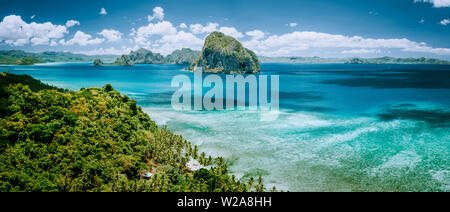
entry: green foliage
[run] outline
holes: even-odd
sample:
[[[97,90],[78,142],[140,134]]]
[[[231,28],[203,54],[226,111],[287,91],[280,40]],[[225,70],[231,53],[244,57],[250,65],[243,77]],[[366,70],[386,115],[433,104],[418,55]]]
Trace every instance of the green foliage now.
[[[188,48],[184,48],[181,50],[176,50],[171,54],[166,57],[158,53],[154,53],[146,49],[142,48],[136,51],[132,51],[127,55],[123,55],[119,58],[117,58],[115,62],[107,65],[120,65],[124,66],[138,64],[172,64],[187,65],[191,64],[194,60],[200,56],[200,52],[192,50]]]
[[[42,63],[43,61],[37,59],[32,57],[23,57],[25,58],[18,59],[16,62],[16,64],[21,65],[32,65],[36,63]]]
[[[100,66],[104,65],[103,61],[99,59],[95,59],[93,63],[95,67],[96,66]]]
[[[50,86],[46,84],[44,84],[40,81],[35,79],[28,75],[17,75],[11,74],[7,72],[0,72],[0,90],[2,90],[8,86],[8,85],[15,84],[20,84],[27,85],[31,90],[35,92],[46,89],[57,89],[56,87]],[[59,91],[63,91],[63,89],[58,89]]]
[[[129,56],[127,55],[122,55],[121,57],[116,59],[116,61],[110,64],[107,65],[111,65],[128,66],[134,66],[135,64],[135,62],[131,60]]]
[[[19,65],[32,65],[36,63],[43,63],[43,61],[35,58],[33,57],[25,56],[27,57],[10,56],[4,55],[0,55],[0,64]]]
[[[96,56],[90,56],[79,54],[75,54],[68,52],[52,52],[32,53],[26,52],[19,50],[0,50],[0,64],[17,64],[16,61],[23,58],[27,57],[31,57],[36,59],[42,62],[87,62],[92,61],[97,58],[100,58],[104,60],[113,60],[115,56],[108,55]]]
[[[195,61],[199,56],[200,58],[201,52],[199,51],[195,51],[188,48],[184,48],[180,50],[176,50],[166,57],[164,59],[165,63],[170,64],[189,65]]]
[[[0,64],[16,64],[16,60],[17,60],[16,58],[12,58],[11,56],[4,55],[0,55]]]
[[[223,159],[207,157],[204,153],[198,154],[198,147],[192,145],[180,136],[156,125],[142,109],[132,100],[113,89],[111,85],[107,85],[102,88],[87,88],[77,92],[71,91],[62,92],[27,76],[18,76],[5,73],[0,74],[2,111],[0,121],[0,191],[39,191],[50,192],[57,191],[80,192],[89,191],[154,192],[180,192],[221,191],[226,192],[263,191],[262,180],[255,187],[240,182],[228,174],[228,170]],[[190,170],[185,164],[193,157],[200,157],[201,164],[206,167],[197,171]],[[141,175],[148,172],[154,175],[149,179],[144,179]]]
[[[132,61],[136,64],[160,64],[164,63],[164,58],[161,54],[157,53],[154,53],[146,49],[142,48],[136,51],[131,51],[129,55],[127,55],[130,59]]]
[[[198,67],[203,67],[203,72],[210,73],[223,73],[230,74],[253,73],[260,73],[260,67],[258,58],[254,52],[246,48],[237,40],[220,32],[214,32],[207,36],[204,44],[201,57],[197,58],[188,69],[195,71]]]

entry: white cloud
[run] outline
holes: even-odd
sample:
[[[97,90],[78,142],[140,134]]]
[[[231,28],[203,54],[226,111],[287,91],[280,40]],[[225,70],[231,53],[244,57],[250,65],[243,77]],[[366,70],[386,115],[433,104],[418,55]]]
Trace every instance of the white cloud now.
[[[82,51],[74,52],[78,54],[93,55],[118,55],[127,54],[138,49],[138,47],[136,46],[132,48],[123,46],[122,47],[118,49],[114,47],[106,48],[102,48],[94,49],[86,51]]]
[[[299,24],[295,23],[288,23],[290,24],[286,24],[286,26],[293,27],[297,26]]]
[[[155,24],[151,23],[149,25],[138,28],[137,32],[135,33],[138,35],[144,36],[153,35],[159,35],[174,34],[176,33],[176,29],[172,24],[172,23],[167,21],[163,21]]]
[[[198,50],[202,48],[203,44],[203,39],[196,36],[200,34],[210,33],[214,31],[221,31],[227,34],[241,39],[244,35],[232,27],[222,27],[218,29],[219,23],[209,23],[204,26],[201,24],[193,24],[189,26],[190,32],[182,31],[178,31],[176,27],[169,21],[161,21],[157,23],[150,23],[146,26],[143,26],[136,29],[134,27],[131,31],[130,36],[132,36],[132,41],[140,47],[146,48],[159,53],[166,55],[177,49],[185,48],[189,48]],[[188,26],[183,23],[177,27],[182,29]],[[256,32],[249,32],[252,34]],[[262,36],[260,35],[255,35],[256,36]]]
[[[203,40],[195,36],[194,34],[182,31],[177,32],[177,34],[172,34],[163,36],[161,39],[156,41],[152,49],[164,55],[170,54],[172,52],[177,49],[186,48],[197,49],[197,50],[201,49],[203,44]]]
[[[258,41],[253,40],[244,42],[243,45],[259,54],[266,56],[293,56],[300,55],[306,50],[310,50],[312,47],[315,51],[321,48],[346,48],[387,49],[398,49],[405,52],[413,52],[430,53],[442,55],[450,55],[450,48],[433,48],[424,43],[418,43],[405,38],[397,39],[381,39],[365,38],[358,36],[348,36],[336,34],[331,34],[308,31],[298,31],[281,35],[273,35]]]
[[[148,20],[149,22],[155,19],[163,20],[164,18],[164,9],[161,7],[155,7],[153,10],[153,14],[152,16],[148,16]]]
[[[50,46],[56,46],[59,44],[54,40],[53,39],[50,43]]]
[[[448,19],[444,19],[440,21],[440,24],[444,26],[448,25],[449,23],[450,25],[450,20]]]
[[[75,26],[76,25],[80,25],[80,22],[75,20],[71,20],[67,21],[65,25],[67,25],[65,26],[69,28]]]
[[[139,27],[137,30],[133,29],[130,35],[134,36],[134,40],[137,44],[145,46],[149,46],[151,44],[150,37],[156,35],[162,36],[167,35],[172,35],[177,33],[177,29],[173,26],[171,22],[166,21],[162,21],[155,24],[154,23],[150,23],[146,26]]]
[[[136,29],[134,28],[132,28],[130,34],[128,35],[133,36],[137,35],[136,34]]]
[[[440,55],[450,55],[450,48],[433,48],[429,46],[421,45],[413,45],[413,46],[402,49],[401,50],[401,51],[408,52],[413,52],[430,53]]]
[[[244,37],[244,35],[233,27],[222,27],[218,30],[221,32],[227,35],[231,36],[235,38],[240,38]]]
[[[121,39],[123,35],[122,33],[116,30],[110,29],[105,29],[98,33],[98,34],[103,36],[103,37],[107,39],[108,42],[113,42],[117,41]]]
[[[251,39],[255,39],[257,40],[261,39],[265,37],[265,33],[259,30],[254,30],[252,31],[246,32],[246,35],[250,36],[251,37],[253,38]]]
[[[414,0],[414,2],[421,2],[430,3],[434,5],[432,6],[438,8],[443,7],[450,7],[450,0]]]
[[[155,6],[151,20],[154,21],[146,25],[132,29],[128,40],[134,45],[132,49],[143,47],[164,54],[170,54],[173,50],[185,47],[198,50],[202,47],[205,34],[215,31],[219,31],[244,41],[244,46],[255,51],[258,55],[271,56],[300,56],[306,53],[321,55],[321,52],[333,52],[345,54],[363,54],[387,52],[394,50],[406,52],[424,53],[442,55],[450,55],[450,48],[434,48],[425,43],[411,41],[405,38],[378,39],[308,31],[296,31],[291,33],[276,35],[271,35],[259,30],[248,31],[244,34],[233,27],[219,27],[219,23],[197,24],[187,25],[183,23],[175,27],[171,22],[162,20],[164,16],[164,9]],[[64,37],[68,32],[68,28],[80,24],[75,20],[70,20],[64,25],[55,25],[49,22],[43,23],[27,23],[19,16],[11,15],[4,18],[0,23],[0,43],[16,46],[20,46],[28,44],[37,45],[78,45],[83,46],[100,44],[106,41],[111,42],[124,39],[121,32],[111,29],[104,29],[98,33],[98,37],[94,37],[81,31],[77,31],[72,38],[66,41]],[[93,49],[84,54],[119,54],[128,53],[131,49],[124,47],[116,49],[117,47]],[[446,25],[450,24],[450,19],[444,19],[439,24]],[[294,22],[287,26],[296,26]]]
[[[105,8],[101,8],[99,14],[100,15],[107,15],[107,12]]]
[[[265,33],[259,30],[255,30],[247,32],[246,31],[246,35],[251,37],[252,38],[248,41],[246,41],[244,45],[249,46],[257,46],[260,42],[260,40],[264,38],[266,36]]]
[[[340,52],[343,54],[362,54],[377,53],[381,53],[381,50],[379,49],[352,49],[350,50],[344,50]]]
[[[192,33],[183,31],[178,31],[176,27],[172,23],[168,21],[161,21],[157,23],[150,23],[146,26],[139,27],[137,30],[133,28],[130,34],[133,37],[132,40],[137,46],[149,49],[156,52],[166,55],[177,49],[186,48],[196,49],[198,50],[202,48],[203,43],[203,39],[198,38],[197,36]],[[204,31],[209,31],[208,28],[217,28],[217,25],[213,24],[209,24],[209,26],[205,27],[201,26],[201,29],[191,25],[192,29],[197,32]],[[182,23],[179,28],[187,27],[187,25],[182,26]]]
[[[220,25],[217,23],[209,23],[205,26],[204,26],[201,24],[192,24],[190,25],[190,29],[193,34],[197,34],[210,33],[216,31],[217,31],[217,27]]]
[[[63,37],[68,32],[66,26],[60,25],[55,25],[50,22],[40,23],[33,22],[29,24],[22,20],[21,16],[14,15],[10,15],[5,17],[0,23],[0,42],[4,42],[9,45],[14,46],[22,46],[30,43],[33,45],[47,45],[53,40],[59,39]]]
[[[94,45],[99,44],[104,42],[105,39],[95,38],[93,40],[92,36],[81,31],[77,31],[73,37],[73,38],[67,41],[63,40],[65,39],[59,41],[60,44],[65,45],[81,45],[79,46]]]
[[[418,22],[420,23],[424,23],[425,21],[426,20],[422,19]]]
[[[182,23],[178,26],[183,29],[187,28],[187,25],[184,23]]]
[[[33,15],[29,18],[32,19],[33,19],[37,16],[35,15]]]

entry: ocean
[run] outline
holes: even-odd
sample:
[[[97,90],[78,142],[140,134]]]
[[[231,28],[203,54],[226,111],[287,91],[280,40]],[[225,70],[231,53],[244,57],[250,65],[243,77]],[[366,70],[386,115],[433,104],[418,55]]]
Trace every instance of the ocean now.
[[[193,73],[185,71],[178,65],[137,65],[133,67],[111,66],[96,67],[89,63],[55,63],[29,66],[0,66],[0,71],[8,71],[14,74],[26,74],[54,86],[76,90],[89,87],[102,87],[109,82],[117,90],[137,100],[139,105],[160,125],[165,125],[173,132],[181,135],[209,155],[224,157],[229,165],[231,174],[244,181],[252,177],[262,176],[267,187],[288,191],[450,191],[450,65],[388,65],[320,64],[315,65],[266,63],[261,65],[261,75],[279,75],[280,112],[277,121],[261,121],[259,111],[239,110],[213,111],[175,111],[171,106],[171,96],[177,89],[170,86],[173,77],[181,74],[193,78]]]

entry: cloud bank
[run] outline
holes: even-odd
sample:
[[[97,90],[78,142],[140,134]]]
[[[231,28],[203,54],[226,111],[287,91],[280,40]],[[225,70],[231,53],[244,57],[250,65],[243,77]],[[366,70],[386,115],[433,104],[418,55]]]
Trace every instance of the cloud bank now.
[[[302,51],[308,50],[312,48],[352,48],[371,49],[398,49],[405,52],[412,52],[431,53],[441,55],[450,55],[450,48],[434,48],[424,43],[419,43],[403,38],[384,39],[364,38],[360,36],[348,36],[336,34],[332,34],[309,31],[295,31],[295,32],[279,35],[273,35],[261,40],[252,40],[243,44],[248,48],[255,50],[256,53],[267,56],[291,56],[300,55]]]
[[[163,8],[159,7],[155,7],[153,10],[153,15],[149,16],[148,15],[148,20],[149,22],[155,19],[163,20],[164,18],[164,12]]]
[[[63,25],[55,25],[50,22],[40,23],[33,22],[29,23],[24,22],[21,17],[16,15],[10,15],[5,17],[0,23],[0,41],[12,46],[22,46],[27,44],[36,45],[49,45],[51,42],[64,37],[64,35],[68,33],[67,27]]]
[[[450,7],[450,0],[414,0],[414,2],[419,2],[430,3],[434,5],[432,6],[438,8],[443,7]]]
[[[65,39],[59,41],[60,44],[68,46],[75,45],[83,46],[92,45],[96,45],[104,42],[106,40],[104,39],[96,38],[92,38],[92,36],[81,31],[77,31],[73,37],[73,38],[67,41],[63,40]]]
[[[75,20],[70,20],[68,21],[67,21],[65,25],[67,25],[65,26],[69,28],[77,25],[80,25],[80,22]]]
[[[164,9],[160,7],[155,7],[147,18],[149,22],[144,25],[132,28],[130,33],[125,34],[115,29],[104,29],[100,31],[87,33],[80,30],[71,35],[68,29],[81,24],[75,20],[69,20],[63,25],[57,25],[50,22],[40,23],[32,22],[27,24],[20,16],[12,15],[4,17],[0,24],[0,45],[21,46],[27,45],[72,46],[78,46],[85,47],[108,43],[108,47],[84,50],[86,54],[122,54],[131,49],[146,48],[166,55],[177,49],[186,48],[201,50],[205,37],[213,31],[219,31],[236,38],[242,42],[244,46],[263,56],[302,56],[306,53],[313,52],[319,56],[331,52],[343,54],[380,54],[396,50],[401,52],[422,53],[440,55],[450,55],[450,48],[435,48],[423,42],[418,42],[403,38],[386,38],[382,39],[350,35],[333,34],[313,31],[297,31],[281,34],[271,34],[258,29],[254,29],[244,33],[232,26],[222,26],[216,22],[187,24],[183,23],[173,23],[164,19]],[[445,25],[449,24],[450,20],[444,19],[439,23]],[[295,22],[287,25],[291,27],[297,26]],[[107,10],[101,10],[105,15]],[[444,5],[443,2],[437,3],[439,5]]]

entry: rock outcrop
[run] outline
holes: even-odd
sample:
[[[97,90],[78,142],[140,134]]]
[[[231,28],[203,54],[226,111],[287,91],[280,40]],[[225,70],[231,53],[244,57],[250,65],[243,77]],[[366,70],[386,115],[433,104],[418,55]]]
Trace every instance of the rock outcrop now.
[[[135,62],[133,60],[132,61],[128,55],[123,55],[119,58],[117,58],[115,62],[110,65],[114,65],[129,66],[134,66],[135,64]]]
[[[136,51],[131,51],[129,55],[128,54],[129,59],[135,63],[136,64],[160,64],[164,63],[164,58],[161,54],[157,53],[154,53],[146,49],[142,48]]]
[[[168,64],[191,65],[189,64],[193,63],[201,54],[201,52],[199,51],[192,50],[188,48],[184,48],[180,50],[176,50],[169,55],[164,58],[165,63]]]
[[[123,55],[110,65],[116,65],[131,66],[137,64],[169,64],[190,65],[200,56],[201,52],[199,51],[192,50],[188,48],[184,48],[180,50],[176,50],[169,55],[165,57],[158,53],[154,53],[146,49],[142,48],[136,51],[132,51],[127,55]]]
[[[244,48],[242,44],[231,36],[227,36],[220,32],[214,32],[207,36],[204,44],[201,56],[195,61],[191,65],[188,69],[193,71],[201,69],[205,73],[213,73],[236,74],[243,74],[260,73],[260,66],[258,58],[254,52],[248,49]]]
[[[103,66],[104,65],[103,61],[99,59],[95,59],[93,62],[94,66]]]

